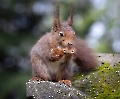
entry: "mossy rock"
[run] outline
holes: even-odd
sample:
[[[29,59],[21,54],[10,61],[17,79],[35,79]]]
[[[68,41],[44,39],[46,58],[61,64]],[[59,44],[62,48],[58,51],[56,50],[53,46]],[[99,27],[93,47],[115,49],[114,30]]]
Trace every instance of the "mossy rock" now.
[[[87,94],[91,97],[91,99],[95,98],[98,99],[120,99],[120,65],[119,61],[115,66],[110,66],[110,64],[105,62],[101,62],[101,65],[97,68],[95,69],[97,70],[93,72],[88,75],[79,74],[75,74],[74,77],[75,82],[74,80],[73,85],[73,86],[77,88]]]

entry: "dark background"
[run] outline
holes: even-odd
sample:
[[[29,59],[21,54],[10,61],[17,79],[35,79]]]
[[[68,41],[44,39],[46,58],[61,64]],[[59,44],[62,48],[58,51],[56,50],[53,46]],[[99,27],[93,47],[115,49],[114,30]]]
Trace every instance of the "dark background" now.
[[[97,52],[114,53],[120,53],[120,10],[119,12],[120,6],[120,1],[118,0],[110,0],[65,0],[11,0],[0,0],[0,99],[25,99],[26,97],[26,90],[25,83],[30,79],[32,75],[31,70],[31,66],[29,53],[31,48],[40,37],[42,35],[46,32],[49,32],[51,28],[53,18],[53,14],[54,8],[56,3],[60,2],[60,11],[61,9],[60,17],[62,21],[67,19],[69,15],[71,8],[72,4],[76,2],[76,4],[74,16],[74,23],[73,27],[77,35],[86,40],[90,46],[91,47]]]

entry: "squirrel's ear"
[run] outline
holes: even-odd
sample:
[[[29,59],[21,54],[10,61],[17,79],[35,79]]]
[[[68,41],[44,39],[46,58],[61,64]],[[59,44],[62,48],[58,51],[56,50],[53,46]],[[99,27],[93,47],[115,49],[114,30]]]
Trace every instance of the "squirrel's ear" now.
[[[61,27],[61,25],[59,17],[60,10],[59,9],[59,5],[57,5],[54,12],[54,18],[52,27],[52,31],[55,32],[59,31]]]
[[[70,15],[67,21],[69,26],[72,26],[73,24],[73,16],[75,5],[73,5],[71,10]]]

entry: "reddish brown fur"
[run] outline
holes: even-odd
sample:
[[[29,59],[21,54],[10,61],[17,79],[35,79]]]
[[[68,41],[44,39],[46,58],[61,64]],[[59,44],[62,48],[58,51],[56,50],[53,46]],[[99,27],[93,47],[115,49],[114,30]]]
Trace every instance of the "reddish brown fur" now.
[[[57,6],[56,10],[54,13],[54,19],[52,28],[50,33],[45,34],[44,36],[40,38],[36,44],[34,46],[31,51],[31,58],[33,73],[34,76],[33,77],[34,80],[40,79],[54,81],[58,81],[65,80],[62,82],[68,82],[69,79],[70,81],[72,74],[72,62],[74,59],[74,61],[80,68],[83,72],[91,70],[97,66],[98,65],[97,60],[90,48],[88,48],[87,44],[82,40],[76,37],[75,38],[75,33],[71,26],[72,26],[73,22],[73,8],[72,10],[69,19],[68,17],[68,21],[61,23],[59,19],[59,6]]]

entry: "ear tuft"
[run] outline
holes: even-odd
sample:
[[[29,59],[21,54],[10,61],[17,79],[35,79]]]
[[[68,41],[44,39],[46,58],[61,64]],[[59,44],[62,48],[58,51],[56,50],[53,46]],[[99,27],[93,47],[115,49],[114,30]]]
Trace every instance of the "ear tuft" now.
[[[60,10],[59,4],[57,4],[55,9],[54,12],[54,17],[55,19],[59,19],[59,15],[60,11],[59,8]]]
[[[59,4],[57,4],[55,9],[54,12],[54,18],[53,22],[52,31],[56,31],[55,32],[59,30],[60,30],[61,26],[60,20],[59,17],[60,9],[59,11],[60,7],[59,9]]]
[[[73,17],[75,5],[73,5],[71,10],[70,15],[67,21],[70,27],[71,26],[73,25]]]

